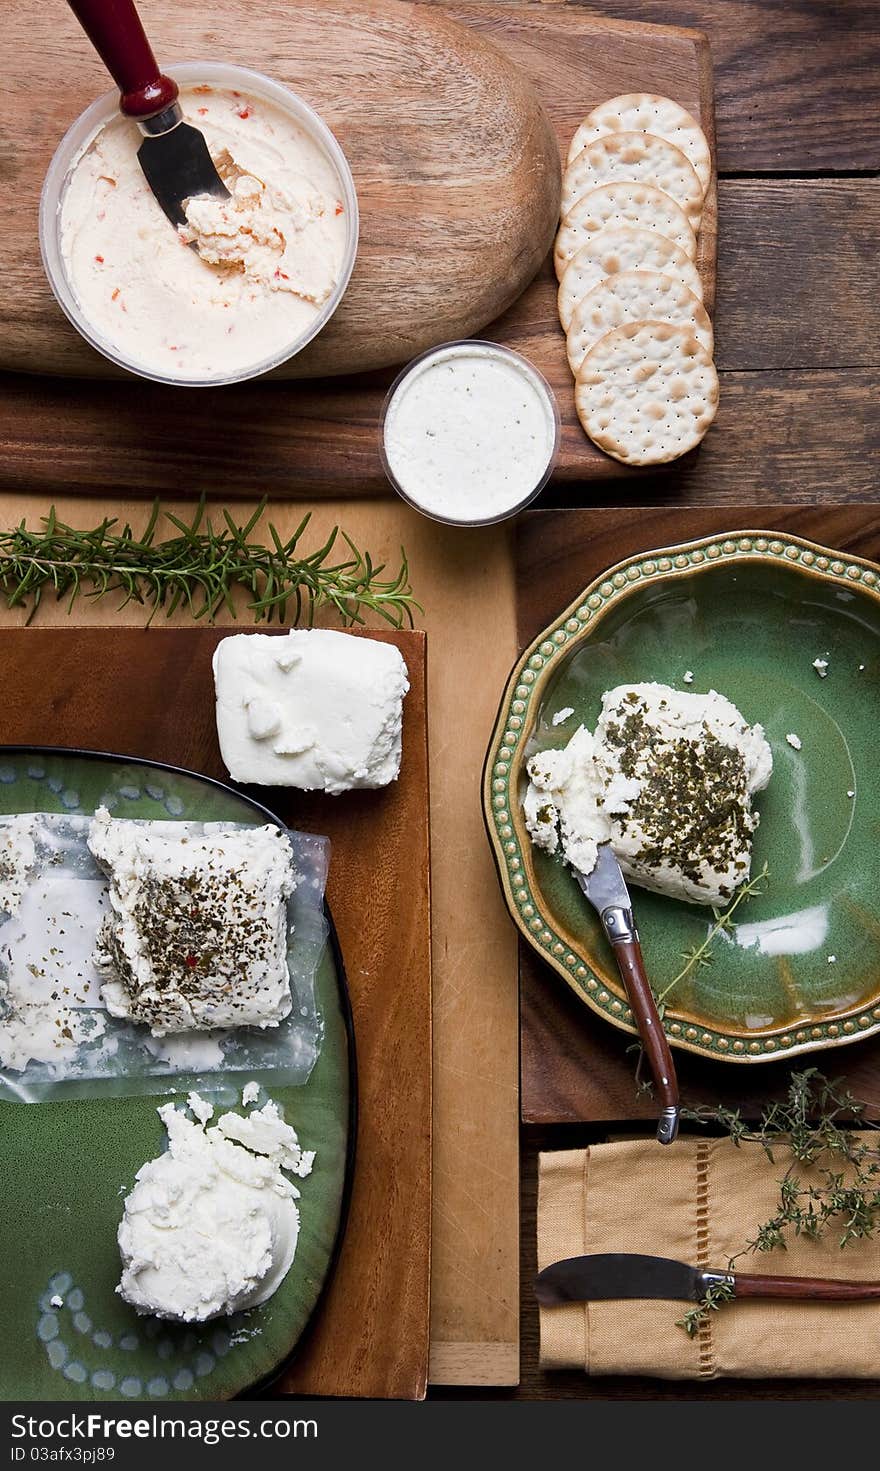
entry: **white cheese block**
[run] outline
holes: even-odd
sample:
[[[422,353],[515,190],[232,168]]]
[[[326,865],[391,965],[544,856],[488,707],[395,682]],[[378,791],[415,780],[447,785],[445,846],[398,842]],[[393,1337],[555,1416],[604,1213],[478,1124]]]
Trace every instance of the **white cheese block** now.
[[[273,1028],[292,1008],[287,957],[287,902],[296,882],[291,845],[286,833],[273,826],[221,829],[197,837],[186,824],[138,822],[112,818],[106,808],[99,809],[89,829],[88,846],[109,877],[110,912],[99,931],[95,961],[104,978],[101,994],[109,1014],[149,1024],[154,1035],[252,1025]]]
[[[609,840],[625,874],[643,886],[680,899],[712,905],[725,904],[750,874],[752,836],[760,820],[751,803],[752,795],[768,785],[773,757],[760,725],[750,726],[732,703],[713,690],[706,694],[683,692],[655,682],[620,686],[605,693],[595,734],[581,726],[564,749],[539,752],[527,764],[531,781],[524,800],[525,822],[534,843],[552,853],[560,848],[569,863],[586,874],[595,866],[598,844]]]
[[[398,778],[401,760],[403,699],[409,688],[407,666],[395,645],[329,630],[291,630],[286,637],[255,634],[235,635],[222,640],[213,655],[218,735],[223,760],[231,777],[242,783],[341,793],[351,789],[383,787]]]

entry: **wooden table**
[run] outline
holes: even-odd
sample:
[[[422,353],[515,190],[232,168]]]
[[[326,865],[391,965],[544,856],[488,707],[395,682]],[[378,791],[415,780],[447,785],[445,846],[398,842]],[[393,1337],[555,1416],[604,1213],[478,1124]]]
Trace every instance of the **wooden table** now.
[[[630,494],[618,482],[602,497],[569,484],[543,496],[544,506],[662,502],[723,503],[880,501],[876,470],[880,431],[876,386],[880,347],[880,303],[876,288],[876,243],[880,229],[880,14],[868,0],[850,0],[844,26],[835,6],[770,6],[758,0],[616,0],[606,9],[618,17],[702,28],[709,37],[714,60],[719,179],[719,246],[716,349],[721,378],[721,407],[717,430],[683,470],[633,480]],[[542,1149],[580,1147],[602,1136],[597,1126],[530,1127],[522,1131],[522,1382],[512,1397],[534,1399],[878,1399],[880,1386],[826,1381],[686,1384],[641,1380],[589,1380],[581,1373],[543,1373],[538,1366],[537,1310],[529,1294],[535,1259],[537,1156]]]

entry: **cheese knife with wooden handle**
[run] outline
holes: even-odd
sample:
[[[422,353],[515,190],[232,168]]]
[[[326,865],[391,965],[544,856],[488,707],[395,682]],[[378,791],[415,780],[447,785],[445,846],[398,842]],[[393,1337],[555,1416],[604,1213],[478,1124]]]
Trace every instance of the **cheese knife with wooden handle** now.
[[[880,1300],[880,1281],[873,1282],[767,1275],[700,1269],[673,1259],[640,1254],[612,1253],[573,1257],[553,1263],[540,1272],[535,1279],[535,1295],[542,1306],[599,1300],[663,1299],[701,1303],[710,1287],[728,1285],[735,1299],[777,1299],[832,1302]]]
[[[656,1136],[661,1144],[669,1144],[678,1136],[680,1103],[676,1073],[669,1044],[663,1029],[645,970],[630,897],[620,866],[609,842],[599,844],[597,863],[589,875],[573,868],[574,878],[598,914],[611,945],[652,1075],[662,1110]]]
[[[120,89],[120,111],[135,122],[143,137],[137,155],[145,178],[164,213],[175,228],[185,223],[184,205],[189,198],[204,196],[229,197],[229,191],[217,172],[201,130],[184,121],[175,81],[160,72],[133,0],[67,0],[71,8]]]

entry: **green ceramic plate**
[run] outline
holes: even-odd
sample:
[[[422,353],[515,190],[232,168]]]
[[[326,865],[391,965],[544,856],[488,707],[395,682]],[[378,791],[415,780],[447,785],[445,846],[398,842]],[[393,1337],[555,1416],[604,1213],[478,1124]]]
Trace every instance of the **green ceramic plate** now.
[[[256,1310],[192,1328],[139,1317],[114,1294],[120,1268],[115,1236],[125,1194],[140,1166],[163,1148],[164,1132],[155,1108],[169,1096],[168,1080],[157,1082],[156,1096],[0,1104],[3,1151],[2,1210],[0,1214],[0,1290],[6,1332],[0,1338],[0,1393],[5,1400],[214,1400],[228,1398],[275,1375],[297,1345],[331,1271],[344,1222],[353,1156],[355,1092],[353,1044],[345,976],[334,934],[318,969],[317,994],[325,1029],[321,1054],[306,1086],[271,1089],[306,1147],[318,1150],[314,1170],[301,1184],[301,1227],[295,1263],[276,1295]],[[105,800],[117,812],[136,817],[257,822],[278,820],[234,790],[194,774],[113,756],[0,747],[0,813],[32,811],[91,812]],[[52,1308],[52,1295],[63,1296],[64,1308]],[[181,1077],[174,1080],[175,1095],[188,1085]]]
[[[668,995],[665,1028],[672,1044],[718,1059],[754,1062],[847,1042],[880,1030],[880,767],[877,755],[880,660],[880,568],[810,543],[760,532],[737,533],[644,554],[609,570],[540,635],[517,663],[504,694],[484,773],[484,812],[508,907],[526,939],[588,1005],[619,1027],[633,1031],[631,1013],[599,927],[562,860],[536,851],[528,841],[521,809],[527,757],[536,750],[565,742],[581,721],[593,727],[603,691],[626,681],[655,680],[699,692],[714,688],[732,699],[749,721],[763,724],[773,750],[774,772],[769,788],[757,799],[762,821],[755,840],[753,873],[768,863],[766,891],[739,906],[732,935],[714,941],[711,965],[697,967]],[[658,995],[683,968],[683,955],[706,938],[712,912],[632,888],[648,973]],[[576,713],[556,728],[552,716],[569,705]],[[812,666],[816,657],[829,660],[825,679]],[[799,752],[786,742],[788,732],[801,738]]]

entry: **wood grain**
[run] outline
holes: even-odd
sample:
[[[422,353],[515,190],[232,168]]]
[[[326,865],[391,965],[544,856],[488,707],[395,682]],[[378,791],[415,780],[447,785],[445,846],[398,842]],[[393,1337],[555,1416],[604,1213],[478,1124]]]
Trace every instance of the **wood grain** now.
[[[436,526],[396,500],[316,505],[305,546],[317,549],[337,522],[379,562],[395,563],[402,543],[407,550],[414,588],[426,612],[418,618],[428,635],[434,1070],[433,1196],[430,1375],[435,1382],[469,1384],[477,1370],[480,1383],[515,1384],[519,1373],[518,1176],[519,1116],[519,1040],[515,934],[503,905],[482,824],[478,776],[494,718],[497,694],[516,652],[513,559],[509,526],[471,532]],[[120,612],[112,599],[102,602],[79,601],[70,617],[65,606],[44,600],[38,619],[39,628],[143,626],[144,613],[133,605]],[[136,531],[143,526],[149,508],[120,498],[76,498],[59,497],[59,515],[75,524],[93,525],[106,515],[130,516]],[[49,506],[46,497],[0,495],[0,526],[23,517],[33,525]],[[273,504],[269,513],[281,536],[288,537],[304,513],[302,503]],[[0,630],[24,625],[25,612],[0,611]],[[383,1056],[379,1065],[380,1087],[396,1089]],[[253,505],[232,502],[234,517],[247,520]],[[395,981],[405,1004],[410,978],[406,970]],[[384,1230],[385,1204],[369,1227],[371,1234]],[[238,630],[252,626],[240,598]],[[185,517],[187,504],[171,501],[166,509]],[[225,609],[218,620],[227,630],[232,620]],[[179,610],[174,626],[192,626]]]
[[[411,690],[405,705],[402,779],[384,792],[352,794],[344,799],[272,791],[271,806],[290,825],[327,833],[334,845],[328,891],[347,967],[354,1017],[359,1076],[359,1120],[356,1173],[346,1238],[329,1293],[300,1352],[277,1386],[285,1392],[415,1399],[425,1395],[428,1355],[431,1170],[431,1082],[429,844],[424,634],[381,634],[400,648],[410,669]],[[226,630],[109,628],[11,629],[0,630],[0,666],[4,690],[3,741],[94,748],[169,762],[224,780],[226,775],[216,741],[211,655]]]
[[[873,253],[880,230],[880,184],[877,180],[721,181],[722,234],[716,318],[718,356],[723,369],[719,418],[698,453],[678,462],[672,474],[635,473],[607,462],[615,482],[605,494],[658,500],[747,501],[775,493],[781,499],[859,498],[876,492],[875,458],[880,447],[880,420],[876,407],[876,367],[880,358],[880,296],[874,289]],[[0,487],[84,490],[103,485],[148,495],[180,473],[195,490],[211,485],[229,492],[376,494],[384,486],[372,416],[385,391],[386,377],[377,374],[370,389],[363,389],[354,419],[345,381],[297,387],[297,417],[288,415],[289,387],[255,384],[217,394],[180,395],[149,385],[101,385],[16,377],[5,379],[0,400]],[[553,361],[541,360],[561,395],[570,391],[561,336],[556,340],[552,302],[540,306],[533,286],[507,316],[523,350],[537,358],[547,343]],[[583,436],[578,425],[566,424],[562,472],[574,471]],[[329,425],[332,450],[314,458]],[[572,500],[571,487],[545,493],[544,505],[556,494]],[[311,457],[309,476],[303,477],[302,442]]]
[[[0,375],[0,491],[58,496],[108,493],[127,498],[206,492],[221,497],[272,495],[276,500],[349,496],[353,502],[387,494],[371,424],[350,421],[341,382],[328,391],[296,389],[302,418],[298,420],[320,448],[321,480],[315,483],[303,470],[287,410],[290,390],[279,385],[227,391],[221,405],[205,390],[170,404],[150,386],[101,385]],[[766,501],[768,494],[789,502],[868,499],[877,493],[876,466],[880,443],[876,369],[818,370],[722,373],[719,418],[699,449],[662,474],[628,471],[618,465],[608,481],[559,480],[541,496],[541,505],[581,505],[600,496],[604,504],[739,504]]]
[[[880,169],[880,14],[874,0],[846,0],[846,5],[793,0],[614,0],[613,11],[620,20],[697,27],[708,35],[715,65],[719,171],[787,174]],[[598,3],[584,7],[591,12],[601,12],[605,7]]]
[[[720,280],[715,320],[717,364],[722,371],[875,368],[880,362],[880,308],[876,286],[877,241],[880,236],[880,178],[808,181],[755,180],[719,182],[719,214],[721,223]]]
[[[204,483],[227,494],[374,494],[386,488],[379,456],[378,429],[383,398],[393,374],[387,373],[283,387],[270,379],[235,387],[191,393],[131,379],[98,387],[68,381],[12,378],[0,407],[0,444],[6,439],[12,451],[0,484],[22,489],[64,483],[70,489],[115,487],[150,495],[162,474],[197,491]],[[458,3],[453,9],[479,46],[497,47],[512,59],[503,75],[515,99],[518,63],[533,80],[563,150],[584,113],[599,101],[637,83],[673,95],[699,117],[711,140],[714,135],[711,62],[705,38],[695,31],[631,26],[590,16],[579,7],[533,4],[512,6]],[[556,310],[556,282],[549,259],[522,295],[550,241],[532,217],[528,240],[541,247],[525,269],[507,267],[495,244],[478,249],[472,230],[463,249],[466,222],[453,221],[455,249],[440,229],[436,231],[448,258],[433,285],[418,294],[420,318],[403,329],[400,302],[416,300],[401,284],[412,280],[414,267],[430,278],[432,254],[422,238],[403,260],[395,255],[397,235],[378,234],[374,261],[369,248],[369,219],[363,226],[367,243],[349,295],[382,342],[383,362],[412,356],[428,342],[463,334],[430,301],[473,291],[450,283],[449,272],[473,269],[497,281],[508,274],[505,302],[518,298],[483,334],[524,352],[548,378],[557,395],[564,426],[558,474],[565,479],[625,479],[634,473],[594,448],[576,419],[572,381]],[[10,349],[0,349],[0,360],[8,366],[44,366],[81,371],[83,349],[52,303],[27,251],[25,263],[0,280],[0,317]],[[347,148],[367,172],[372,131],[362,138],[354,124],[353,104],[340,116],[320,69],[314,85],[326,88],[318,100]],[[717,203],[714,181],[705,202],[698,257],[707,305],[714,301]],[[265,68],[283,76],[294,63],[290,51],[267,46]],[[456,22],[435,7],[419,6],[418,18],[457,34]],[[344,324],[351,305],[348,297],[330,327],[315,343],[316,353]],[[486,209],[482,229],[495,231],[497,211]],[[92,372],[105,373],[105,361],[91,353]],[[14,0],[10,14],[22,16],[26,0]],[[48,359],[44,344],[51,328],[54,358]],[[177,6],[175,24],[194,25]],[[24,408],[28,440],[23,444],[19,425]],[[502,304],[498,301],[479,318],[484,324]],[[115,423],[112,438],[103,433],[109,414]],[[173,0],[157,0],[164,17]],[[3,204],[0,196],[0,240],[3,234]],[[372,278],[380,268],[395,275]],[[261,17],[271,0],[259,0]]]
[[[698,508],[687,511],[644,506],[632,509],[530,513],[520,520],[517,545],[518,635],[521,648],[540,632],[551,617],[607,566],[644,549],[671,545],[683,540],[745,527],[778,529],[874,559],[880,557],[880,505],[835,505],[787,507],[774,504],[746,508]],[[656,1117],[656,1105],[635,1093],[629,1035],[619,1033],[589,1011],[524,945],[520,952],[521,1016],[521,1106],[523,1120],[536,1123],[613,1122]],[[777,1095],[786,1085],[792,1064],[731,1069],[677,1050],[675,1056],[683,1103],[714,1102],[755,1112],[764,1097]],[[809,1063],[845,1080],[880,1118],[880,1038],[810,1056]]]
[[[357,266],[342,304],[319,338],[277,372],[283,378],[364,370],[408,359],[433,342],[472,334],[502,312],[533,276],[551,243],[558,211],[560,165],[554,137],[531,82],[500,51],[435,7],[418,9],[394,0],[296,0],[229,0],[221,14],[179,5],[176,0],[151,0],[149,19],[150,40],[169,71],[177,60],[209,56],[260,68],[293,88],[316,107],[338,137],[354,172],[362,219]],[[6,101],[5,122],[10,137],[0,194],[0,234],[6,266],[0,280],[0,357],[6,368],[105,377],[127,377],[84,343],[56,306],[43,273],[35,229],[22,230],[22,218],[35,222],[41,181],[64,130],[93,98],[109,89],[109,78],[68,8],[7,0],[0,11],[0,53],[17,58]]]

